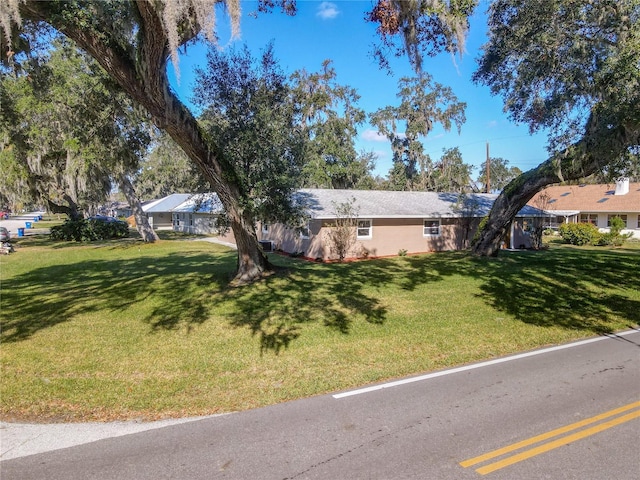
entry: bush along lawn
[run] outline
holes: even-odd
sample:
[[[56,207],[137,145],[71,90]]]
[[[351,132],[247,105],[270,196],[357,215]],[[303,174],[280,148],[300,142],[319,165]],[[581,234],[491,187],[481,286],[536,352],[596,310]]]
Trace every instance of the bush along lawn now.
[[[151,245],[130,238],[84,244],[21,239],[14,254],[0,258],[2,308],[0,414],[4,420],[69,421],[167,418],[237,411],[527,350],[637,326],[640,309],[640,248],[635,243],[616,249],[551,244],[548,250],[536,252],[505,252],[497,258],[478,259],[461,252],[390,258],[343,264],[321,264],[277,256],[271,258],[280,267],[278,273],[256,284],[240,288],[229,288],[237,253],[209,242],[167,239]]]

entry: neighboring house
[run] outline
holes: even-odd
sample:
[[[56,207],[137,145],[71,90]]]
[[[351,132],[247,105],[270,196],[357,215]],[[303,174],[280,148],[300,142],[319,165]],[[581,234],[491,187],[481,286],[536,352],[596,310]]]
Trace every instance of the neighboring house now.
[[[217,221],[220,214],[224,213],[224,209],[218,197],[215,193],[204,193],[202,194],[195,194],[185,201],[172,209],[173,225],[173,229],[176,231],[198,234],[218,234]]]
[[[116,218],[121,217],[128,217],[132,214],[132,210],[128,203],[122,202],[112,202],[98,209],[98,213],[103,215]]]
[[[172,219],[172,211],[174,208],[188,200],[193,194],[172,194],[161,199],[150,202],[142,206],[142,209],[149,219],[150,225],[155,229],[169,229],[173,228]]]
[[[622,219],[626,227],[622,232],[624,233],[631,232],[636,238],[640,238],[640,183],[632,183],[626,178],[621,178],[614,184],[580,185],[558,185],[547,187],[531,199],[529,205],[545,210],[550,216],[550,226],[555,227],[563,223],[576,223],[580,222],[591,223],[598,227],[601,231],[609,231],[611,218],[618,216]]]
[[[263,223],[258,230],[258,236],[265,247],[300,254],[308,258],[327,260],[335,258],[328,235],[337,220],[336,206],[352,201],[357,215],[357,227],[353,227],[355,242],[346,257],[353,258],[375,257],[397,255],[401,252],[412,253],[462,249],[468,247],[482,217],[487,215],[497,196],[493,194],[467,194],[423,192],[314,189],[304,189],[297,192],[297,201],[306,208],[309,218],[308,223],[295,230],[280,224],[268,225]],[[543,217],[545,213],[533,207],[527,206],[518,213],[505,246],[511,248],[529,248],[531,244],[527,230],[534,217]]]

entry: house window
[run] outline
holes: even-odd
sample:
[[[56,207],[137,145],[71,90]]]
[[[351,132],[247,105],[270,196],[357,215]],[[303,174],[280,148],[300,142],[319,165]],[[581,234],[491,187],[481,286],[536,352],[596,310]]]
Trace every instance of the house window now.
[[[263,223],[262,226],[262,233],[264,234],[268,234],[269,232],[269,224]]]
[[[580,223],[592,223],[592,224],[597,226],[598,220],[598,215],[593,213],[581,213],[580,216]]]
[[[611,225],[611,219],[615,217],[619,217],[624,223],[625,227],[626,228],[628,224],[627,221],[627,215],[623,214],[619,214],[621,215],[608,215],[607,226],[610,227]]]
[[[357,225],[357,238],[363,239],[368,238],[372,238],[372,221],[367,219],[368,220],[358,220]]]
[[[309,225],[308,223],[305,225],[301,226],[299,231],[301,240],[302,239],[308,239],[310,236],[310,232]]]
[[[189,214],[189,225],[192,226],[193,226],[193,215],[191,214]]]
[[[423,236],[436,236],[440,235],[440,220],[436,219],[425,219],[424,222]]]

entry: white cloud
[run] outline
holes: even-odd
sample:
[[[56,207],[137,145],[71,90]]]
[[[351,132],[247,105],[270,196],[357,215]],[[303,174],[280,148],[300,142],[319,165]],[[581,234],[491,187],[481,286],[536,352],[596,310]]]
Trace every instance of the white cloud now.
[[[361,138],[366,141],[381,142],[388,142],[388,138],[383,135],[382,135],[375,130],[371,129],[366,129],[368,130],[363,131],[361,135]]]
[[[329,20],[334,18],[339,15],[340,11],[338,9],[337,5],[331,2],[323,1],[319,6],[316,15],[317,16],[324,20]]]
[[[390,158],[390,156],[389,152],[381,150],[376,150],[373,152],[375,156],[376,154],[376,160],[384,160],[388,158]]]
[[[498,126],[498,121],[494,120],[492,120],[487,123],[487,128],[494,128]]]

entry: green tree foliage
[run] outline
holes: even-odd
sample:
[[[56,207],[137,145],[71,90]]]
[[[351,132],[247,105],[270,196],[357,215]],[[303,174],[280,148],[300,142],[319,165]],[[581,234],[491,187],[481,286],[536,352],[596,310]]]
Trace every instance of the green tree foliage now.
[[[464,111],[466,107],[465,102],[459,102],[451,89],[433,81],[431,76],[425,73],[418,77],[412,78],[404,77],[400,79],[398,97],[401,104],[396,107],[388,106],[378,110],[369,116],[371,124],[377,128],[379,133],[387,137],[391,143],[393,158],[393,165],[389,175],[391,189],[405,190],[424,189],[425,185],[419,182],[420,171],[430,171],[430,158],[424,152],[420,137],[426,137],[433,129],[435,124],[440,123],[448,132],[454,123],[459,132],[466,118]]]
[[[68,214],[71,219],[77,219],[83,213],[92,214],[106,200],[114,182],[118,184],[135,212],[139,231],[145,241],[153,241],[157,238],[143,215],[128,175],[137,169],[140,156],[146,149],[149,142],[147,118],[113,82],[93,59],[79,51],[69,40],[59,37],[45,50],[33,51],[21,62],[20,67],[3,73],[0,87],[8,101],[0,116],[7,143],[3,148],[2,161],[10,172],[8,190],[24,202],[47,205],[54,212]]]
[[[36,203],[45,203],[55,210],[67,213],[72,217],[78,217],[81,210],[91,212],[105,200],[111,189],[111,177],[135,168],[139,153],[146,148],[148,138],[144,126],[144,118],[137,115],[127,98],[121,95],[96,62],[80,52],[68,41],[57,39],[46,55],[33,56],[23,63],[19,71],[2,73],[1,88],[6,101],[0,114],[7,144],[3,146],[3,164],[9,164],[7,171],[11,172],[9,189]]]
[[[406,54],[417,72],[421,70],[423,55],[434,56],[443,51],[463,53],[469,24],[468,19],[477,5],[477,0],[377,0],[367,16],[367,20],[377,24],[377,30],[382,42],[374,47],[373,53],[382,67],[389,68],[388,59],[390,55],[400,56]]]
[[[214,47],[208,51],[206,68],[196,70],[197,78],[194,100],[202,109],[201,122],[206,133],[223,151],[226,161],[233,165],[241,195],[245,215],[255,225],[257,221],[297,224],[300,216],[297,205],[292,201],[292,193],[299,184],[304,154],[305,138],[299,126],[300,121],[286,76],[280,71],[273,52],[273,48],[270,44],[259,59],[254,59],[247,47],[224,54]]]
[[[462,193],[471,191],[471,174],[473,167],[463,162],[462,155],[458,148],[445,149],[442,156],[439,161],[435,163],[431,176],[432,182],[427,188],[427,190],[442,192],[451,192]]]
[[[138,194],[145,200],[161,198],[174,193],[198,193],[207,191],[211,188],[184,152],[168,135],[161,133],[153,140],[151,148],[142,160],[141,167],[134,180]]]
[[[640,0],[594,0],[586,2],[567,0],[493,0],[489,12],[490,36],[474,78],[478,82],[488,85],[494,94],[503,95],[506,110],[514,120],[528,123],[532,132],[544,129],[549,132],[550,158],[537,167],[516,178],[503,191],[495,203],[488,221],[474,252],[480,255],[495,255],[499,250],[499,245],[516,213],[544,186],[561,181],[583,178],[607,168],[613,177],[624,171],[640,150],[640,66],[637,58],[640,47]]]
[[[523,173],[517,166],[509,167],[509,161],[499,157],[491,157],[489,160],[489,170],[490,192],[500,192],[513,180]],[[483,188],[486,192],[487,178],[486,166],[483,166],[477,179],[478,184],[483,185]]]
[[[25,37],[14,33],[21,26],[24,33],[27,21],[47,23],[70,38],[97,60],[114,81],[136,102],[146,108],[159,128],[166,131],[183,149],[200,170],[220,198],[228,215],[238,248],[238,271],[234,283],[251,282],[272,269],[258,243],[251,213],[245,218],[242,185],[233,163],[228,161],[220,147],[205,136],[194,116],[179,100],[169,86],[166,68],[169,55],[177,65],[177,50],[203,33],[210,39],[215,39],[215,5],[226,6],[236,31],[240,15],[240,0],[111,1],[52,1],[24,0],[0,3],[0,25],[3,29],[2,52],[18,50]],[[409,50],[415,43],[433,43],[435,50],[442,46],[460,45],[466,30],[466,18],[475,1],[419,0],[415,2],[403,2],[396,0],[380,0],[376,5],[386,4],[389,8],[372,11],[370,20],[379,23],[378,33],[384,37],[403,37]],[[259,0],[258,10],[270,10],[277,5],[288,14],[295,14],[295,0]],[[409,57],[415,60],[420,58],[413,49]]]
[[[321,72],[311,74],[303,70],[295,72],[292,77],[295,99],[299,106],[302,116],[302,125],[308,137],[302,180],[302,186],[312,188],[366,188],[372,183],[371,172],[373,170],[375,157],[373,153],[356,152],[354,141],[358,127],[365,119],[365,112],[356,106],[360,97],[355,90],[347,86],[339,85],[336,80],[336,73],[329,60],[324,60]]]
[[[34,0],[19,2],[1,3],[0,24],[11,43],[10,51],[17,50],[28,26],[45,22],[74,41],[100,64],[112,79],[125,91],[132,101],[145,108],[158,128],[167,132],[181,147],[199,169],[218,195],[224,206],[238,247],[238,271],[235,282],[239,284],[253,281],[272,269],[258,243],[252,217],[244,217],[242,184],[233,164],[226,159],[219,146],[207,138],[193,115],[180,101],[170,87],[167,74],[167,63],[170,56],[177,65],[177,48],[195,39],[202,32],[211,41],[215,40],[214,24],[217,4],[226,8],[236,28],[240,15],[239,0],[220,2],[216,0],[134,1],[60,1],[42,2]],[[260,0],[259,8],[269,10],[277,4],[288,13],[295,13],[295,2],[288,0]],[[23,33],[17,38],[13,29],[21,25]],[[10,57],[2,60],[11,62]]]

